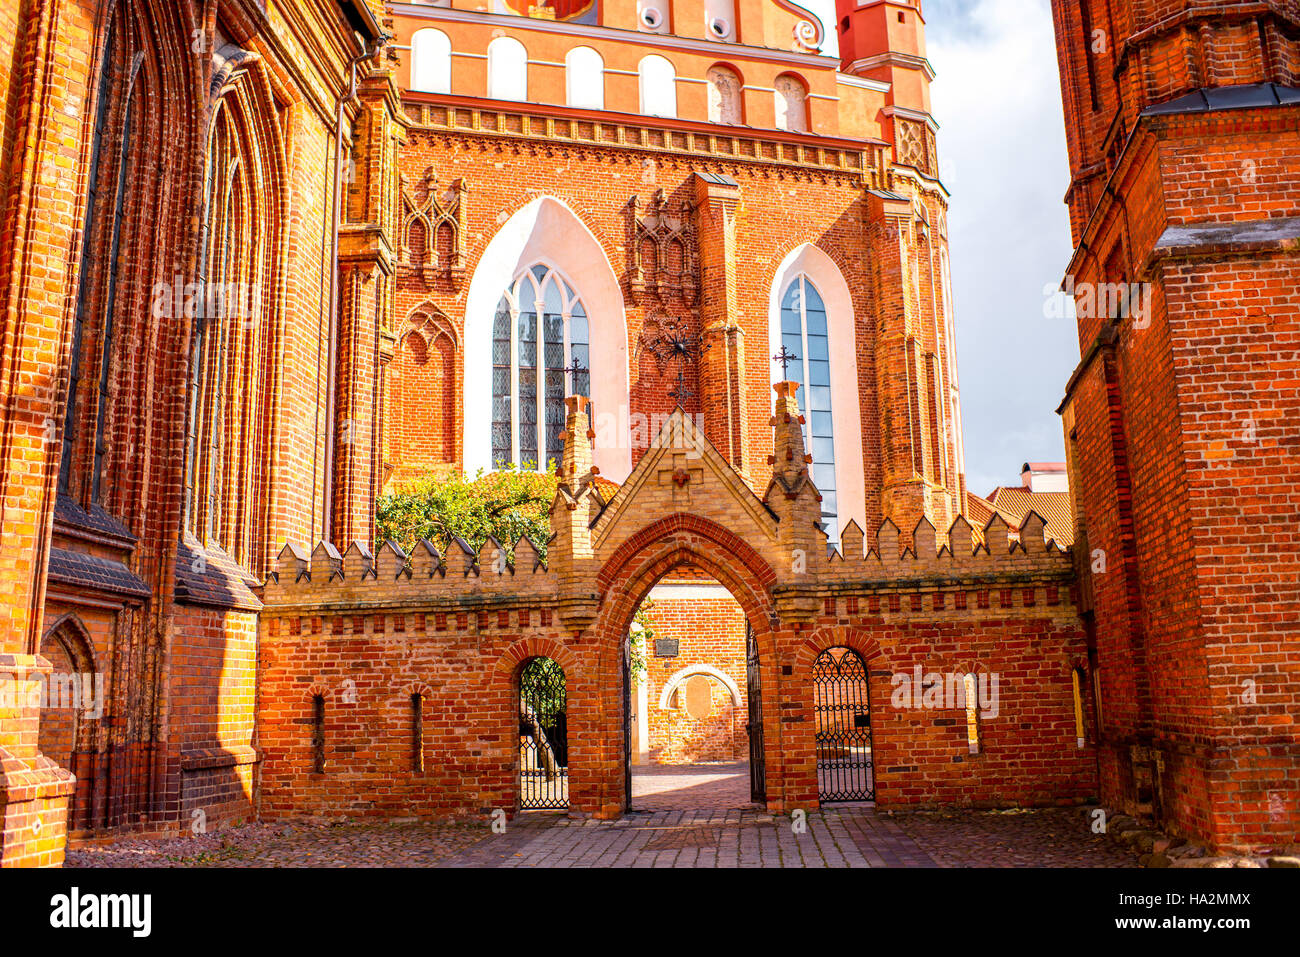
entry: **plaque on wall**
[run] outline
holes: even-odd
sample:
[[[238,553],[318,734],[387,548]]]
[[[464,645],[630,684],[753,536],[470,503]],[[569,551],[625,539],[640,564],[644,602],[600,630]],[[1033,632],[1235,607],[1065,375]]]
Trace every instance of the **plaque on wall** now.
[[[676,657],[679,653],[679,639],[673,638],[656,638],[654,642],[656,657]]]

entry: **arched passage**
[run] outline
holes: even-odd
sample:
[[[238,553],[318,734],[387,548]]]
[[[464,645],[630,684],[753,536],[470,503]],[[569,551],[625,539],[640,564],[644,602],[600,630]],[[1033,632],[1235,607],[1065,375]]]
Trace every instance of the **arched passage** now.
[[[778,681],[776,615],[769,588],[776,577],[768,564],[754,549],[721,526],[698,517],[676,514],[642,529],[608,552],[597,580],[604,601],[589,633],[593,636],[597,666],[593,689],[624,689],[622,707],[588,710],[575,705],[574,742],[592,742],[591,773],[575,764],[572,784],[575,806],[581,801],[609,817],[626,810],[632,797],[629,729],[630,687],[625,670],[627,638],[638,608],[657,586],[671,577],[683,576],[720,585],[738,605],[743,619],[735,637],[741,664],[737,680],[745,689],[742,734],[748,730],[750,770],[754,775],[752,797],[779,807],[786,803],[781,733],[778,717]],[[658,666],[676,671],[669,661]]]

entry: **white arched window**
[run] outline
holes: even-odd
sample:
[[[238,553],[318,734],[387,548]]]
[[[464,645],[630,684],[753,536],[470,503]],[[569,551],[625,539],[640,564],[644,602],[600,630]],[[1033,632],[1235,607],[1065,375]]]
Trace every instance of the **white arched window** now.
[[[488,97],[493,99],[523,101],[527,100],[527,53],[523,44],[515,38],[503,36],[495,39],[488,45]]]
[[[410,88],[414,91],[437,93],[451,93],[451,44],[448,35],[438,29],[426,28],[415,32],[411,39]]]
[[[769,304],[769,355],[776,355],[783,347],[796,357],[785,369],[775,360],[771,365],[771,382],[787,379],[799,383],[797,399],[805,416],[805,446],[813,458],[811,476],[823,498],[823,525],[832,544],[839,544],[842,529],[852,519],[862,529],[867,525],[856,322],[853,299],[848,283],[833,259],[821,247],[805,243],[792,249],[780,263],[771,282]]]
[[[643,58],[639,63],[640,105],[642,114],[650,116],[673,117],[677,116],[676,75],[674,65],[662,56],[652,54]]]
[[[590,47],[581,46],[571,49],[565,57],[566,75],[566,102],[569,107],[600,110],[604,109],[604,61],[600,54]]]
[[[586,309],[575,290],[554,270],[540,263],[524,271],[502,295],[494,317],[492,336],[492,464],[495,469],[511,464],[540,469],[561,459],[566,412],[563,399],[570,394],[590,395],[589,328]]]
[[[829,329],[826,306],[815,285],[803,274],[790,282],[781,298],[780,315],[781,343],[787,354],[795,357],[785,370],[788,380],[801,384],[797,394],[799,408],[805,412],[805,444],[812,457],[812,479],[822,497],[822,525],[831,541],[838,541],[838,519],[836,470],[830,365]]]
[[[716,66],[707,71],[709,121],[715,123],[738,125],[742,122],[741,94],[742,86],[739,76],[731,69],[721,66]]]
[[[775,82],[775,111],[776,125],[778,129],[796,132],[808,132],[807,101],[807,89],[803,82],[795,76],[787,74],[777,78]]]
[[[576,389],[589,397],[594,411],[591,427],[597,432],[592,455],[601,475],[618,484],[630,474],[633,454],[632,431],[627,412],[630,401],[629,341],[623,286],[599,240],[569,206],[553,196],[536,197],[502,223],[483,251],[467,287],[465,306],[462,445],[465,474],[492,469],[508,447],[504,437],[494,451],[495,425],[508,425],[509,460],[519,463],[516,444],[537,449],[538,461],[545,463],[546,437],[536,437],[546,420],[546,408],[539,415],[536,402],[517,412],[519,369],[542,370],[541,387],[546,402],[547,369],[571,367],[574,356],[587,368],[590,390]],[[519,355],[520,319],[525,313],[545,317],[558,296],[561,320],[569,314],[564,342],[569,352],[537,359],[537,349],[546,347],[548,332],[542,329],[540,345]],[[494,389],[494,367],[505,370],[506,382],[501,390]],[[526,415],[533,426],[531,437],[516,436]],[[572,347],[587,342],[590,361]],[[535,342],[529,323],[524,326],[525,342]],[[506,310],[503,322],[497,319],[504,296]],[[545,276],[555,276],[554,291],[547,287]],[[574,316],[585,316],[586,335]],[[559,384],[573,389],[571,376]],[[508,399],[507,406],[493,401],[500,396]]]

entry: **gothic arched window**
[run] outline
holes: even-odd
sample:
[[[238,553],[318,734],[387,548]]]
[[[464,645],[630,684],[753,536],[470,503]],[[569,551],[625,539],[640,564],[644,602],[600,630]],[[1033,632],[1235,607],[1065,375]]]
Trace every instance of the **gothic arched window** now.
[[[111,19],[100,74],[92,139],[87,202],[82,243],[82,258],[69,369],[69,383],[57,490],[64,495],[72,491],[71,476],[79,433],[79,401],[84,399],[95,414],[89,501],[100,501],[109,392],[109,383],[114,337],[115,313],[124,210],[131,160],[132,121],[139,97],[133,88],[139,58],[129,63],[125,30],[116,15]],[[98,333],[99,368],[94,396],[80,396],[87,358],[84,352],[86,332],[96,308],[96,299],[100,303]],[[110,117],[118,104],[122,109],[120,132],[109,130]],[[106,261],[95,263],[93,251],[106,239],[109,251]]]
[[[675,68],[671,62],[662,56],[652,54],[643,58],[639,65],[640,101],[641,113],[651,116],[676,117],[677,113],[676,80]]]
[[[226,310],[225,294],[240,277],[240,250],[249,247],[247,213],[250,203],[246,191],[247,172],[242,165],[240,134],[234,123],[229,102],[220,102],[210,132],[205,191],[206,220],[203,241],[204,296],[198,305],[190,387],[190,399],[187,482],[188,517],[196,533],[206,544],[225,545],[228,492],[227,484],[231,475],[227,441],[235,423],[227,420],[234,405],[228,389],[229,378],[239,373],[233,340],[240,330],[233,310]]]
[[[415,32],[411,39],[410,86],[412,91],[436,93],[451,93],[451,42],[447,34],[435,28],[425,28]]]
[[[519,101],[527,101],[527,51],[519,40],[506,36],[502,36],[493,40],[488,47],[488,97],[493,99]]]
[[[739,76],[731,69],[721,66],[716,66],[707,71],[709,121],[715,123],[738,125],[742,123],[742,85]]]
[[[269,432],[267,376],[275,349],[276,309],[262,291],[275,269],[277,240],[281,223],[280,184],[276,168],[268,160],[278,146],[259,128],[258,117],[275,106],[260,74],[239,64],[258,62],[229,44],[220,54],[231,69],[225,91],[216,102],[208,129],[196,297],[186,299],[185,314],[193,317],[189,369],[184,500],[185,531],[203,548],[214,547],[245,567],[255,571],[266,557],[260,551],[265,522],[264,469]]]
[[[805,413],[805,444],[812,457],[812,479],[822,497],[822,524],[831,541],[838,541],[838,517],[827,311],[821,295],[806,275],[799,275],[790,282],[781,298],[780,307],[781,327],[781,345],[797,358],[789,363],[785,373],[788,379],[799,384],[797,398],[799,406]]]
[[[492,350],[492,463],[495,468],[512,464],[541,470],[560,459],[565,418],[564,397],[569,394],[590,395],[588,314],[577,292],[554,270],[538,263],[520,274],[499,300],[493,323]],[[583,371],[573,372],[575,359]]]
[[[570,50],[565,56],[566,76],[566,95],[567,105],[571,107],[604,110],[604,61],[600,54],[590,47],[579,46]]]
[[[807,89],[802,80],[792,74],[784,74],[776,79],[774,86],[776,125],[778,129],[796,132],[808,132],[807,99]]]

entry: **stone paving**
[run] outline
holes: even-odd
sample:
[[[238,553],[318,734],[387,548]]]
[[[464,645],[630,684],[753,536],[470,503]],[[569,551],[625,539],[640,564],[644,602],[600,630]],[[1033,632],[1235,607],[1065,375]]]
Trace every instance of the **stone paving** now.
[[[633,807],[638,810],[668,810],[704,807],[735,808],[750,806],[750,779],[748,762],[702,763],[691,765],[651,765],[635,767],[633,771]]]
[[[517,815],[500,835],[492,833],[486,823],[442,824],[250,824],[208,835],[168,840],[129,840],[68,852],[68,867],[267,867],[276,866],[359,867],[395,866],[498,867],[1135,867],[1135,856],[1104,836],[1091,834],[1078,810],[976,811],[891,812],[864,805],[831,805],[808,814],[797,833],[789,816],[776,816],[749,802],[748,765],[743,763],[637,768],[633,776],[633,811],[616,821],[583,820],[561,812],[528,812]]]
[[[65,867],[122,868],[138,867],[159,868],[198,867],[236,868],[247,867],[426,867],[482,840],[490,833],[485,823],[459,824],[384,824],[364,823],[326,824],[277,822],[239,825],[205,835],[166,839],[125,838],[103,846],[88,846],[67,852]]]

